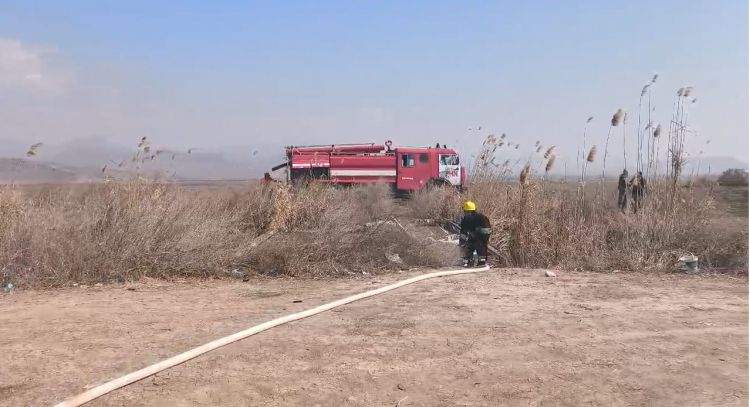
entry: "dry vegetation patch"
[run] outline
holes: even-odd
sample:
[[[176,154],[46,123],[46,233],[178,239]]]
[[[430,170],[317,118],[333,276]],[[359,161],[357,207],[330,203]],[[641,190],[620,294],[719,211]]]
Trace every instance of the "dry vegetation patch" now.
[[[488,179],[477,180],[463,196],[452,189],[438,188],[422,191],[405,200],[395,200],[386,185],[339,189],[322,186],[295,188],[285,185],[208,188],[146,182],[46,186],[30,188],[6,187],[0,190],[0,279],[19,285],[54,286],[77,283],[125,281],[148,277],[162,278],[242,276],[256,273],[270,275],[321,276],[455,265],[459,255],[457,247],[403,225],[441,225],[446,228],[461,216],[460,201],[472,198],[493,223],[492,245],[497,249],[496,263],[503,266],[548,267],[595,270],[673,270],[677,257],[689,252],[698,255],[704,268],[747,270],[747,220],[720,209],[714,196],[723,190],[704,187],[682,188],[674,198],[668,193],[669,183],[654,183],[638,214],[617,212],[614,185],[593,182],[587,186],[548,181],[528,176],[522,183]]]
[[[423,240],[406,232],[391,220],[396,206],[387,187],[382,185],[348,189],[317,187],[295,189],[285,185],[249,186],[241,189],[219,188],[204,189],[149,182],[113,183],[69,186],[48,186],[25,189],[9,187],[0,190],[0,278],[17,284],[51,286],[71,283],[123,281],[147,277],[167,278],[188,276],[205,277],[257,273],[274,275],[317,276],[367,271],[372,272],[422,266],[440,266],[454,262],[456,249],[444,243]]]
[[[498,250],[497,260],[500,265],[511,266],[596,270],[635,270],[674,271],[678,257],[690,252],[700,257],[702,267],[743,272],[747,271],[747,219],[727,211],[717,200],[725,190],[704,186],[682,188],[672,195],[668,180],[655,181],[644,198],[642,206],[637,214],[629,210],[622,214],[617,208],[616,184],[596,181],[588,185],[535,179],[528,177],[521,183],[488,178],[475,181],[463,198],[475,201],[482,212],[489,217],[493,225],[492,245]],[[445,195],[445,191],[424,191],[409,203],[417,213],[442,222],[460,217],[460,208],[455,197]],[[424,202],[445,207],[433,207]]]

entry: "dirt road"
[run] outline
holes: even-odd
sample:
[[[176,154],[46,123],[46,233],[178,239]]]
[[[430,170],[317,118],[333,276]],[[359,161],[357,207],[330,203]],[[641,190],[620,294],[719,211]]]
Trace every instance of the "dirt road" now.
[[[627,274],[558,273],[557,278],[546,278],[541,271],[502,270],[483,274],[429,280],[259,334],[102,397],[90,405],[169,406],[219,405],[340,406],[451,406],[455,405],[564,406],[602,405],[611,406],[739,406],[748,405],[748,308],[746,279],[723,276],[682,276]],[[49,405],[90,387],[206,342],[278,316],[297,311],[410,276],[405,274],[325,281],[257,280],[247,282],[198,282],[66,289],[44,292],[21,292],[0,297],[0,405]]]

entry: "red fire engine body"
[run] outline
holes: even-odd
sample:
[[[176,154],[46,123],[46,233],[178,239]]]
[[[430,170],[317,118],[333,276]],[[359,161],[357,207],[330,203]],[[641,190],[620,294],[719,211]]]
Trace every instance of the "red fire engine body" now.
[[[464,187],[466,182],[466,171],[460,164],[458,153],[454,149],[435,147],[400,147],[392,148],[390,141],[383,144],[371,144],[287,147],[286,152],[288,161],[285,165],[289,170],[289,178],[291,182],[314,181],[338,184],[351,184],[381,182],[390,184],[398,191],[415,191],[429,185],[440,185]]]

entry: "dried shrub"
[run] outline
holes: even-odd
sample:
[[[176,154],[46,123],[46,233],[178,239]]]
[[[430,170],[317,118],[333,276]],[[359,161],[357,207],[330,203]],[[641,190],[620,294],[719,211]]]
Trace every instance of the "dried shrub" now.
[[[281,184],[236,189],[221,187],[183,187],[167,184],[146,182],[110,183],[73,186],[46,186],[27,189],[7,188],[0,191],[0,279],[24,285],[53,286],[71,283],[122,281],[149,277],[162,278],[227,276],[232,269],[272,274],[320,276],[334,274],[343,270],[372,271],[444,264],[444,249],[430,249],[431,244],[409,235],[393,223],[384,226],[378,223],[393,218],[395,204],[386,185],[339,189],[313,185],[306,188],[295,188]],[[399,254],[400,262],[390,261],[387,255]]]
[[[596,193],[582,194],[579,186],[562,183],[544,182],[528,177],[527,183],[514,184],[491,180],[478,182],[471,186],[465,198],[476,202],[480,211],[490,218],[494,229],[491,243],[499,252],[498,262],[506,266],[580,268],[590,270],[673,270],[678,257],[687,253],[693,253],[699,256],[705,267],[747,269],[747,220],[718,209],[710,188],[686,188],[680,191],[675,205],[671,200],[670,186],[667,180],[659,180],[652,183],[639,213],[620,215],[616,207],[616,187],[608,184],[598,186]]]

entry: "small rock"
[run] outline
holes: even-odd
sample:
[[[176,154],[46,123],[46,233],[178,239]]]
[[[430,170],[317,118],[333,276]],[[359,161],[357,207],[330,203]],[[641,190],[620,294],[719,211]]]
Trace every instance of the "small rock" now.
[[[399,383],[398,385],[397,383],[397,388],[402,391],[406,390],[405,389],[405,387],[403,385]]]
[[[556,277],[556,273],[552,271],[548,270],[545,272],[545,276],[548,277]]]
[[[93,286],[97,287],[101,287],[104,285],[101,283],[97,283]]]

